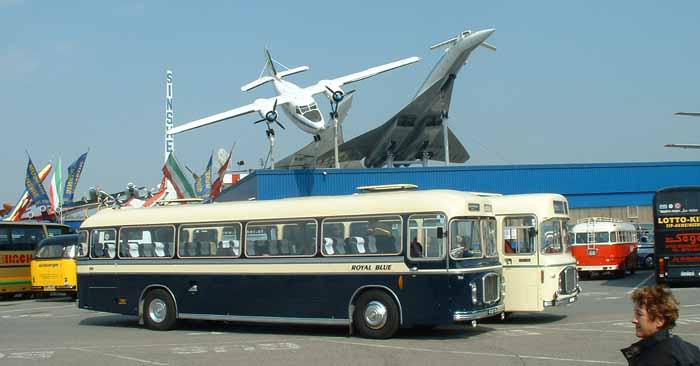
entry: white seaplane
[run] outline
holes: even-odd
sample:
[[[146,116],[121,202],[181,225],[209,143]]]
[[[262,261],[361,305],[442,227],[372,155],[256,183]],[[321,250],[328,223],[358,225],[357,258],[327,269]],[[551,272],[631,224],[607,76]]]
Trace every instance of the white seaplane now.
[[[275,123],[284,129],[285,128],[278,120],[277,106],[281,106],[295,124],[303,131],[313,135],[315,141],[320,140],[319,133],[329,126],[327,126],[314,98],[316,94],[325,93],[331,103],[332,109],[331,115],[337,114],[337,106],[347,94],[340,88],[345,85],[375,76],[385,72],[417,62],[421,58],[413,57],[400,60],[341,77],[329,80],[322,80],[313,85],[303,88],[282,78],[309,70],[309,66],[302,66],[277,72],[270,51],[266,50],[267,61],[264,71],[269,69],[270,75],[263,76],[241,87],[241,91],[248,91],[271,81],[278,93],[276,97],[258,99],[250,104],[183,124],[168,130],[167,134],[173,135],[222,121],[254,112],[258,112],[261,118],[253,123],[267,122],[267,136],[273,144],[274,131],[271,125]]]

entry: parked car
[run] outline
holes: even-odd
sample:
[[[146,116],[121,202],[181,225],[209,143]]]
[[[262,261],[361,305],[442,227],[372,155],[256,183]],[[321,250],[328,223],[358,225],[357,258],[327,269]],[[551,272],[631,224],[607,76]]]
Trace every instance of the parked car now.
[[[638,262],[639,266],[643,268],[653,268],[655,264],[654,255],[654,239],[653,235],[649,235],[645,236],[640,236],[638,244],[637,254]]]

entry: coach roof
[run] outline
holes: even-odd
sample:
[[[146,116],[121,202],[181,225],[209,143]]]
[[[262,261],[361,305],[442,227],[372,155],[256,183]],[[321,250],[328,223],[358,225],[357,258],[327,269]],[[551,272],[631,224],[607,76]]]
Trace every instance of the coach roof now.
[[[129,209],[105,209],[86,219],[81,227],[93,227],[166,224],[218,222],[230,221],[285,219],[331,216],[372,215],[406,212],[444,212],[450,216],[467,215],[492,215],[492,212],[485,213],[482,206],[479,212],[468,212],[467,203],[491,203],[489,198],[452,190],[426,190],[377,193],[367,193],[339,196],[320,196],[258,201],[248,201]]]

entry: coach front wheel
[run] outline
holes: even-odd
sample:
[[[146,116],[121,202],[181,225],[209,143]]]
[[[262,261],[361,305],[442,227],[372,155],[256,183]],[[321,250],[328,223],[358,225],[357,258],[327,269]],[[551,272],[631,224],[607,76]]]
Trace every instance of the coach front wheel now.
[[[400,323],[398,307],[390,295],[383,291],[377,290],[370,290],[361,295],[356,304],[353,316],[353,322],[356,330],[365,338],[384,339],[392,337],[398,330]]]
[[[161,289],[155,289],[148,293],[143,304],[143,310],[144,322],[147,328],[154,330],[164,331],[172,329],[175,325],[176,321],[176,314],[174,302],[171,296],[165,291]]]

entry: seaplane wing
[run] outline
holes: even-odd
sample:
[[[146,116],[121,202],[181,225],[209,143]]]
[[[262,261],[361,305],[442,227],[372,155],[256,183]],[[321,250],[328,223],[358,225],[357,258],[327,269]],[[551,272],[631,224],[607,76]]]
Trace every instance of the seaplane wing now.
[[[168,130],[167,134],[173,135],[222,121],[228,119],[248,114],[256,111],[262,115],[267,112],[271,111],[276,102],[277,106],[283,105],[293,100],[293,97],[289,95],[281,95],[276,97],[262,99],[258,99],[253,103],[210,116],[186,123]]]
[[[334,90],[348,84],[369,78],[391,70],[405,66],[419,61],[420,57],[411,57],[379,66],[373,67],[363,71],[344,76],[329,80],[322,80],[313,85],[303,89],[303,91],[314,95],[323,92],[327,92],[328,88]]]
[[[696,112],[677,112],[673,114],[676,115],[687,116],[691,116],[700,117],[700,113]]]
[[[677,148],[694,149],[700,149],[700,144],[667,144],[663,146],[666,147]]]

